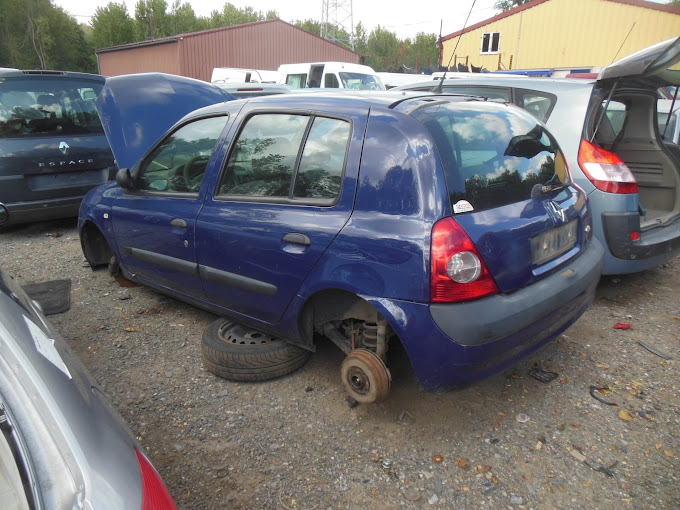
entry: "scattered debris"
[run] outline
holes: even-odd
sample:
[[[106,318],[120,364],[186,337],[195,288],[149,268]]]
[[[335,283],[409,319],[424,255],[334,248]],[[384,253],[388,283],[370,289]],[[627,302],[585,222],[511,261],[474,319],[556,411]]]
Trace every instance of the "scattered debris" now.
[[[618,406],[618,403],[614,402],[609,402],[598,396],[595,392],[599,392],[602,393],[610,391],[609,387],[599,387],[594,385],[590,385],[590,395],[597,400],[602,403],[606,405],[613,406]]]
[[[421,496],[418,490],[414,488],[410,487],[404,490],[403,494],[405,498],[409,501],[418,501],[421,497]]]
[[[632,421],[633,419],[633,417],[626,411],[622,409],[623,410],[620,410],[618,415],[620,419],[627,421]]]
[[[442,479],[438,478],[435,478],[434,490],[435,494],[440,495],[443,491],[443,483]]]
[[[519,496],[512,494],[511,495],[510,500],[511,504],[516,505],[523,505],[523,498]]]
[[[585,464],[592,469],[598,472],[602,472],[603,473],[609,477],[615,477],[615,473],[611,470],[618,464],[618,460],[616,460],[609,466],[608,467],[600,466],[596,468],[589,463],[588,461],[584,461],[584,465]]]
[[[464,469],[468,469],[469,467],[468,461],[466,459],[460,458],[457,462],[458,467]]]
[[[313,391],[315,389],[311,386],[307,386],[305,389],[305,392],[309,393]]]
[[[350,408],[354,408],[358,406],[359,403],[353,397],[349,396],[348,395],[346,399],[348,403]]]
[[[628,323],[617,323],[614,325],[614,329],[618,329],[625,330],[632,329],[632,326]]]
[[[63,234],[59,232],[54,232],[50,233],[47,233],[45,234],[47,237],[58,238],[62,236]]]
[[[519,413],[516,417],[516,421],[517,421],[521,423],[525,423],[530,421],[530,417],[524,413]]]
[[[444,460],[444,458],[443,456],[438,454],[434,454],[433,456],[432,454],[432,461],[437,464],[441,464]]]
[[[554,372],[537,368],[533,368],[528,371],[528,375],[539,381],[544,383],[548,383],[552,381],[558,377],[558,374]]]
[[[434,494],[428,499],[428,503],[431,505],[433,505],[439,501],[438,495]]]
[[[644,342],[638,339],[638,343],[644,348],[650,352],[666,360],[672,360],[673,358],[669,355]]]
[[[403,425],[407,425],[415,423],[415,419],[413,415],[409,412],[407,410],[403,410],[400,414],[397,420],[399,424]]]
[[[570,455],[580,462],[585,462],[587,459],[587,457],[581,453],[581,452],[576,449],[573,449],[569,451]]]

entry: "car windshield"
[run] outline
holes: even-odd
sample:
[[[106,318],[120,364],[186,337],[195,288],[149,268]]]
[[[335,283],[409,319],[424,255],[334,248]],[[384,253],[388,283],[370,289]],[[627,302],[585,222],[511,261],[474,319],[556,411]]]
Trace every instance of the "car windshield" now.
[[[344,87],[348,89],[369,90],[384,90],[385,88],[377,76],[367,74],[350,72],[340,72],[339,75]]]
[[[569,184],[570,180],[564,157],[554,139],[541,123],[526,113],[509,109],[500,109],[491,104],[479,102],[462,103],[440,103],[416,109],[412,114],[431,134],[441,159],[452,208],[456,212],[484,210],[526,200]]]
[[[102,88],[102,84],[91,81],[72,79],[44,78],[21,78],[0,80],[0,138],[33,136],[104,133],[96,110],[95,101]]]

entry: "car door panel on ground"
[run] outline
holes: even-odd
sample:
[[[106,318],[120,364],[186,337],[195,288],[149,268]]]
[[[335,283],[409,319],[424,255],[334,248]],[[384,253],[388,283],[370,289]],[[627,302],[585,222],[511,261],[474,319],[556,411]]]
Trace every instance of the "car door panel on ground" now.
[[[352,211],[356,184],[356,175],[367,114],[363,112],[349,118],[336,118],[317,116],[312,113],[244,112],[244,120],[230,148],[230,153],[213,196],[208,196],[199,216],[196,229],[199,268],[207,298],[218,306],[271,323],[277,322],[315,264],[348,219]]]
[[[136,188],[121,195],[117,198],[113,207],[113,228],[124,266],[141,280],[153,285],[160,285],[194,298],[205,298],[198,273],[195,242],[195,223],[203,201],[200,190],[203,177],[213,150],[229,117],[222,115],[195,120],[178,128],[154,149],[141,163],[136,172]]]

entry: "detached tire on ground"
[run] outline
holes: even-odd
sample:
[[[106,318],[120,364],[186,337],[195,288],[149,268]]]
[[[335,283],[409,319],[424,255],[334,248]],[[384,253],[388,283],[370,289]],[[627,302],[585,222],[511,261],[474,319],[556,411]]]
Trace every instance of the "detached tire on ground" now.
[[[209,325],[202,336],[202,353],[206,369],[217,376],[234,381],[250,382],[268,380],[286,375],[301,367],[308,359],[311,352],[229,319],[220,318]]]

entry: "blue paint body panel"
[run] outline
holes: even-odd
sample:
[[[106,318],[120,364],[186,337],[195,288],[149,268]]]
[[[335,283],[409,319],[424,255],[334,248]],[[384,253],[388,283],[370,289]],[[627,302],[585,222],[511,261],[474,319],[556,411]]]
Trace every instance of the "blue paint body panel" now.
[[[306,304],[320,296],[344,293],[371,304],[384,318],[406,349],[423,389],[438,391],[474,381],[498,371],[555,338],[584,312],[592,300],[604,257],[600,243],[590,238],[591,220],[585,193],[571,185],[503,206],[453,213],[440,151],[426,128],[408,112],[428,106],[432,96],[392,94],[316,94],[239,100],[203,108],[182,118],[173,129],[218,114],[230,116],[208,162],[200,191],[192,194],[142,193],[110,183],[89,193],[81,206],[79,229],[95,227],[102,233],[126,275],[163,292],[219,314],[227,315],[274,333],[290,342],[313,349],[311,332],[303,328]],[[335,200],[297,200],[293,195],[263,198],[229,195],[220,191],[242,131],[251,117],[260,114],[300,116],[308,121],[305,137],[317,118],[338,119],[350,127]],[[452,216],[474,243],[499,289],[494,295],[466,302],[432,304],[430,297],[431,246],[433,225]],[[577,222],[578,237],[569,250],[540,265],[532,263],[531,239],[567,222]],[[522,116],[512,107],[494,104],[480,106],[484,115]],[[152,152],[147,150],[141,164],[134,165],[132,175],[135,180]],[[116,116],[114,101],[102,104],[112,120]],[[171,222],[180,216],[187,224],[179,231]],[[296,170],[306,152],[303,143],[297,157]],[[444,103],[462,103],[460,97],[444,99]],[[467,315],[473,318],[468,324],[461,323]]]

